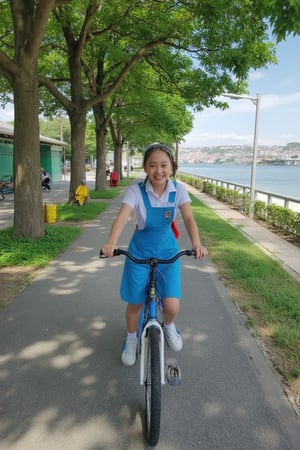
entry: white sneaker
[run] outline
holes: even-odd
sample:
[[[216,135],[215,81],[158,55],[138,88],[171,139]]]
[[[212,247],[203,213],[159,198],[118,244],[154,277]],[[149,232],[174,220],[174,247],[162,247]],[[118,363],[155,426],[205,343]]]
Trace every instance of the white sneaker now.
[[[171,350],[175,351],[179,351],[182,349],[183,345],[182,339],[179,332],[176,328],[174,324],[170,324],[172,325],[166,329],[166,326],[163,327],[165,339],[167,344],[170,348]]]
[[[121,360],[123,364],[127,366],[131,366],[135,364],[137,351],[138,338],[134,338],[134,339],[127,337],[124,342],[124,343],[121,356]]]

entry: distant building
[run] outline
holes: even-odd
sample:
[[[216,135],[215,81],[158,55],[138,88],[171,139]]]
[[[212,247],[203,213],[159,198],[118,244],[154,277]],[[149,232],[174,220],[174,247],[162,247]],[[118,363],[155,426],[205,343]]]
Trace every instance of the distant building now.
[[[40,155],[41,165],[45,170],[47,172],[51,174],[52,181],[58,181],[62,179],[62,156],[64,147],[66,143],[61,141],[45,137],[46,136],[40,136]],[[6,175],[13,175],[13,152],[14,128],[8,124],[0,122],[0,177]]]
[[[266,159],[262,161],[261,160],[261,164],[273,165],[277,165],[294,166],[300,166],[300,159],[294,159],[290,158],[288,159],[276,159],[270,160]]]

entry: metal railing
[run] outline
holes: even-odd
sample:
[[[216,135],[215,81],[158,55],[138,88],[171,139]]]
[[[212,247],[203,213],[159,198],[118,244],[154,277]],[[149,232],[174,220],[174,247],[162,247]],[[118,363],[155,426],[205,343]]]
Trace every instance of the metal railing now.
[[[284,207],[300,213],[300,199],[262,190],[258,189],[255,189],[254,199],[264,201],[268,205],[275,204]],[[246,194],[250,194],[250,186],[235,183],[231,181],[227,181],[214,178],[207,176],[203,176],[181,171],[178,171],[178,174],[202,180],[203,182],[207,182],[214,185],[223,187],[227,189],[232,189],[244,195]]]

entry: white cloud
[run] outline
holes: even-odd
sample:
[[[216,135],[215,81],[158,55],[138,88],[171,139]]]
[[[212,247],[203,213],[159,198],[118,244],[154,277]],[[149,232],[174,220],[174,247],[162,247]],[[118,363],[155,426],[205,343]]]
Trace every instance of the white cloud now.
[[[10,122],[14,120],[14,106],[11,104],[7,104],[5,109],[0,108],[0,121],[3,122]]]
[[[257,70],[258,71],[251,71],[249,74],[249,81],[255,81],[260,80],[266,77],[266,72],[261,71]]]
[[[279,95],[271,94],[263,96],[262,95],[261,102],[261,106],[262,110],[266,110],[272,109],[276,107],[295,105],[299,107],[300,109],[300,92],[295,92],[287,95]]]
[[[229,99],[229,109],[223,111],[211,108],[195,115],[194,127],[191,133],[185,137],[185,142],[181,145],[184,147],[195,147],[221,145],[253,145],[254,134],[255,108],[252,102],[246,99],[232,100]],[[300,142],[300,130],[298,122],[298,118],[300,114],[300,92],[295,92],[284,95],[270,94],[261,97],[261,112],[259,120],[258,139],[258,145],[285,145],[291,141]]]
[[[211,133],[207,132],[203,133],[199,133],[195,132],[190,134],[186,137],[185,141],[181,143],[181,147],[197,147],[210,146],[229,145],[233,144],[246,145],[253,142],[253,134],[240,134],[232,132],[228,133]]]
[[[277,108],[281,108],[284,106],[291,106],[293,105],[300,108],[300,92],[293,92],[285,95],[271,94],[261,95],[260,103],[260,107],[261,111],[267,111],[271,109]],[[229,109],[222,111],[214,109],[215,110],[211,109],[207,111],[214,111],[219,114],[236,114],[254,112],[254,105],[252,101],[248,99],[227,99],[228,101]]]

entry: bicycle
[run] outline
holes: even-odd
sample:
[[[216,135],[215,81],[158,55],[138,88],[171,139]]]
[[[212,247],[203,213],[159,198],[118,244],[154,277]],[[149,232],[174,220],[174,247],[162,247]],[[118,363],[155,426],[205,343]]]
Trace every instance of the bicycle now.
[[[114,250],[114,256],[124,255],[137,264],[147,264],[150,268],[148,290],[142,310],[139,322],[139,333],[140,373],[140,385],[145,385],[145,393],[146,439],[151,446],[155,446],[159,440],[161,417],[161,386],[166,383],[166,377],[169,384],[174,385],[180,384],[181,376],[181,372],[176,361],[171,361],[165,368],[164,341],[164,334],[162,326],[162,320],[159,316],[159,311],[163,307],[156,286],[156,269],[159,264],[171,264],[184,255],[191,256],[195,256],[195,250],[183,250],[176,254],[173,258],[167,259],[147,258],[149,259],[137,259],[127,251],[118,248]],[[100,251],[100,257],[104,256]]]

